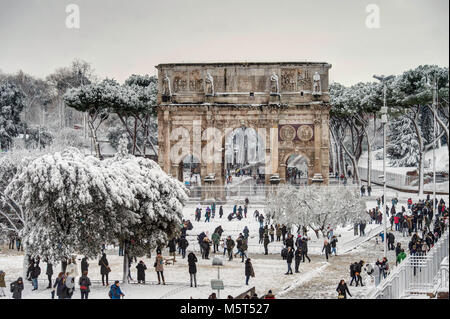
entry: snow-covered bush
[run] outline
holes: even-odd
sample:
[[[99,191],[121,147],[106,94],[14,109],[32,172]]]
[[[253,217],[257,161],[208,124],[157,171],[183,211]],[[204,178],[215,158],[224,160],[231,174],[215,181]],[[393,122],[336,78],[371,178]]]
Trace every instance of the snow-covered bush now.
[[[267,200],[267,210],[269,219],[275,222],[289,226],[295,225],[309,227],[314,231],[318,237],[319,232],[325,233],[328,226],[333,228],[339,225],[343,226],[357,221],[368,220],[369,216],[366,212],[366,208],[364,200],[360,198],[357,189],[342,187],[327,187],[313,186],[297,188],[292,186],[285,186],[279,188],[276,192],[271,194]]]

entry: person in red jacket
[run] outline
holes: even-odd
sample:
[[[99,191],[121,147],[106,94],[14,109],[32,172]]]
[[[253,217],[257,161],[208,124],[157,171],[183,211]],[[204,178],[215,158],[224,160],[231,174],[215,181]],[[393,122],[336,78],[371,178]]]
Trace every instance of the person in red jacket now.
[[[398,216],[394,216],[395,231],[399,231],[399,218]]]
[[[267,295],[266,295],[264,299],[275,299],[275,296],[272,292],[272,290],[269,290]]]

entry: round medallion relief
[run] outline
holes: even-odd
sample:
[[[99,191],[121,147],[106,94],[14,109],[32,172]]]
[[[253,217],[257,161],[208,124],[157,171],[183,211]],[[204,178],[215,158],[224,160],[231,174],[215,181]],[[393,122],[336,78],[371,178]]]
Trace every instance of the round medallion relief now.
[[[298,127],[297,131],[297,135],[300,140],[305,142],[311,140],[313,136],[313,129],[308,125],[302,125]]]
[[[285,125],[281,127],[280,132],[280,138],[284,141],[292,141],[295,137],[296,132],[295,128],[290,125]]]

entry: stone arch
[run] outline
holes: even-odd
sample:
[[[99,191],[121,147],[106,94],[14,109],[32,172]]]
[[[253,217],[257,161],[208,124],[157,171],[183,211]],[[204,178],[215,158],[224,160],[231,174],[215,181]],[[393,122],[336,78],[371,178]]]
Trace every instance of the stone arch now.
[[[257,127],[254,123],[248,125],[244,122],[239,125],[233,125],[224,129],[223,140],[222,138],[223,152],[223,165],[225,173],[232,172],[240,163],[243,168],[251,169],[252,174],[258,174],[257,179],[259,182],[264,181],[265,166],[266,138],[260,134],[259,129],[262,127]],[[233,148],[233,137],[237,138],[236,143],[239,153],[235,154]],[[247,145],[247,152],[242,153],[242,149],[246,146],[243,145]],[[243,127],[244,131],[240,131]]]
[[[300,157],[306,161],[306,165],[307,171],[306,178],[304,177],[300,177],[299,184],[303,184],[305,182],[310,185],[310,179],[313,175],[313,171],[314,165],[311,163],[313,163],[310,158],[305,152],[299,151],[295,150],[297,151],[292,151],[285,154],[282,159],[280,166],[284,166],[280,168],[280,173],[282,173],[282,176],[280,176],[283,182],[287,183],[291,183],[290,182],[289,180],[291,176],[288,174],[290,173],[288,163],[291,158],[296,155]]]

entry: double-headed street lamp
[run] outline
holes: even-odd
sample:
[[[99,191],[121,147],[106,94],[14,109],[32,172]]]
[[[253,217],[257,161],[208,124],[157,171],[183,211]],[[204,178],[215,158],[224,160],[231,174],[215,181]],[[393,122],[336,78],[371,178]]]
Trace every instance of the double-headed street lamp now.
[[[383,84],[383,106],[380,111],[381,113],[381,122],[383,126],[383,177],[382,175],[383,181],[383,197],[382,203],[383,207],[382,208],[384,240],[384,257],[388,256],[387,255],[387,229],[386,194],[386,125],[388,121],[387,115],[388,111],[386,100],[386,82],[394,78],[393,74],[387,77],[383,75],[379,76],[375,75],[373,77],[378,80]]]

